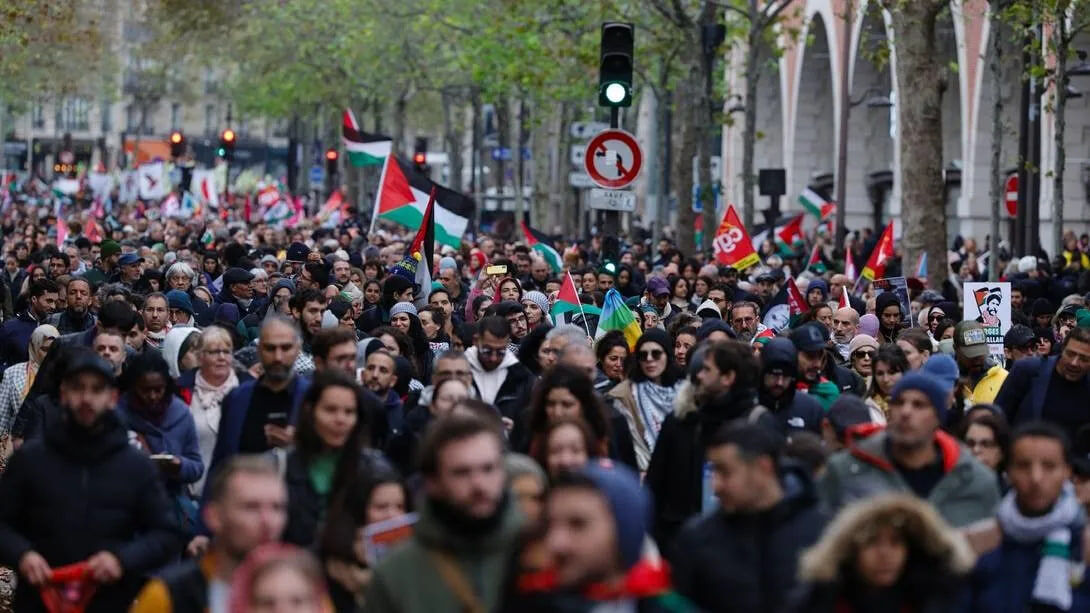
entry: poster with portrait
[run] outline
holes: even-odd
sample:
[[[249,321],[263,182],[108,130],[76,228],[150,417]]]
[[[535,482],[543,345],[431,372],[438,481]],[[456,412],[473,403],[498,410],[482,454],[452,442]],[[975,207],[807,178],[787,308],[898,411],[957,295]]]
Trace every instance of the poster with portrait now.
[[[983,325],[986,336],[992,355],[1003,356],[1003,337],[1012,327],[1011,316],[1011,284],[1007,282],[965,282],[963,286],[963,320],[975,321]]]
[[[908,328],[913,326],[915,322],[912,320],[911,313],[908,284],[905,277],[891,277],[873,280],[873,285],[876,296],[886,292],[892,292],[896,294],[901,305],[902,323],[902,327]]]

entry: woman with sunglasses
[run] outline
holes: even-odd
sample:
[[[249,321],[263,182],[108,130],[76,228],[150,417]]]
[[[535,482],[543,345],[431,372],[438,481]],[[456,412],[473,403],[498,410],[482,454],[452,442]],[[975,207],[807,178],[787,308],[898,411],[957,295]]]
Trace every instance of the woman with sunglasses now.
[[[909,363],[903,351],[895,344],[888,344],[880,347],[872,361],[872,375],[865,402],[870,411],[872,422],[882,424],[886,423],[888,411],[888,404],[892,388],[909,369]]]
[[[673,403],[680,385],[681,369],[676,365],[672,351],[673,341],[665,331],[653,328],[645,331],[636,344],[628,369],[628,378],[617,385],[607,394],[607,399],[613,403],[616,410],[626,418],[634,445],[638,468],[642,472],[646,471],[662,422],[674,409]]]
[[[876,354],[878,347],[877,341],[872,337],[865,334],[858,334],[853,338],[849,344],[849,357],[851,369],[861,376],[868,385],[873,372],[873,360]]]
[[[1003,414],[993,405],[982,405],[971,407],[958,430],[959,437],[977,460],[995,472],[1001,492],[1006,492],[1009,488],[1005,473],[1010,441],[1010,428]]]

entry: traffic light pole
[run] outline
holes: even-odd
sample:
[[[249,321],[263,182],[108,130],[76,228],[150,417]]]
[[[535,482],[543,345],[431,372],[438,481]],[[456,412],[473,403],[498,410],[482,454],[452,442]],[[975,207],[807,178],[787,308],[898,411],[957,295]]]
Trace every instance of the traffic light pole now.
[[[601,232],[603,239],[603,246],[606,239],[612,239],[611,242],[616,241],[619,236],[620,224],[620,212],[613,210],[607,210],[603,212]],[[610,109],[610,129],[620,129],[620,108],[613,105]],[[615,257],[619,257],[618,253]]]

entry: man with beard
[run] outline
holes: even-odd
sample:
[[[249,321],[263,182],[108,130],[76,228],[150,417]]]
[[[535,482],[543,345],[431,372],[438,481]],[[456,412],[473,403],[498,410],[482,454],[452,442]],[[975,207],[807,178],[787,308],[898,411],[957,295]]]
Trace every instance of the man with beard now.
[[[86,331],[95,325],[95,317],[90,311],[92,301],[93,291],[91,284],[86,278],[76,276],[69,281],[66,290],[66,309],[49,317],[48,322],[56,327],[61,335]]]
[[[910,493],[929,502],[944,519],[954,527],[962,527],[992,516],[999,501],[998,483],[994,472],[975,459],[968,448],[939,428],[945,421],[951,389],[942,379],[919,372],[908,372],[898,381],[891,393],[887,427],[878,426],[856,432],[848,447],[831,457],[819,485],[822,498],[832,511],[854,501],[885,492]]]
[[[363,386],[377,397],[383,408],[376,416],[376,423],[370,427],[374,445],[378,448],[384,448],[386,443],[401,434],[404,427],[404,412],[401,399],[394,387],[398,382],[397,368],[394,356],[384,349],[377,349],[367,356],[362,376]]]
[[[146,327],[145,340],[146,344],[157,349],[161,348],[169,328],[170,313],[167,298],[163,293],[155,292],[147,296],[141,313]]]
[[[729,312],[729,321],[737,336],[737,340],[748,343],[752,340],[759,330],[760,326],[759,308],[755,303],[747,301],[739,302],[733,304]]]
[[[289,305],[292,315],[301,333],[301,346],[298,360],[295,366],[296,371],[302,374],[308,374],[314,370],[311,344],[315,335],[321,330],[322,315],[326,305],[325,297],[320,291],[312,289],[306,289],[300,291],[291,298]]]
[[[835,354],[838,366],[850,366],[849,347],[852,339],[858,334],[859,314],[856,310],[850,307],[844,307],[835,311],[833,319],[833,333]]]
[[[183,549],[182,533],[158,472],[144,452],[129,444],[126,428],[114,409],[119,397],[113,368],[91,352],[79,347],[60,378],[59,399],[61,418],[50,420],[41,439],[29,441],[13,455],[0,482],[0,564],[20,571],[13,610],[32,613],[46,610],[38,590],[49,581],[53,569],[82,561],[98,586],[86,610],[90,612],[125,611],[140,588],[146,574],[166,564]]]
[[[863,379],[857,374],[849,369],[836,365],[827,348],[828,338],[828,331],[823,325],[816,323],[806,323],[792,332],[790,338],[798,351],[798,365],[799,389],[816,397],[824,409],[828,409],[841,393],[851,393],[863,397],[865,387]]]
[[[366,613],[431,613],[439,611],[492,611],[498,609],[510,561],[515,550],[522,521],[520,512],[506,493],[506,477],[503,460],[504,440],[497,425],[483,416],[455,414],[436,421],[425,436],[420,457],[420,468],[425,496],[410,540],[392,552],[375,567],[365,598]]]
[[[283,448],[293,444],[296,420],[302,399],[310,383],[306,377],[296,374],[293,367],[300,352],[301,335],[298,329],[291,320],[275,315],[265,321],[258,342],[258,355],[263,373],[259,379],[245,382],[229,392],[222,401],[221,418],[208,474],[214,474],[221,462],[239,453],[264,453],[274,448]]]
[[[803,429],[820,435],[824,412],[819,402],[810,395],[796,391],[798,353],[793,343],[787,338],[777,337],[766,342],[761,352],[762,379],[758,397],[760,404],[772,412],[782,433],[789,434]]]
[[[667,415],[663,423],[647,469],[645,484],[653,493],[655,516],[653,536],[663,551],[670,555],[673,538],[686,520],[706,509],[711,491],[706,488],[704,468],[706,445],[711,436],[726,422],[737,419],[761,423],[775,429],[775,424],[768,410],[756,404],[759,366],[749,346],[737,341],[729,340],[695,347],[689,357],[689,377],[678,390],[674,413]]]
[[[59,289],[56,283],[46,278],[29,283],[27,308],[14,318],[4,322],[0,330],[0,361],[6,366],[28,361],[28,350],[31,334],[41,323],[45,323],[49,315],[53,312],[58,296]]]

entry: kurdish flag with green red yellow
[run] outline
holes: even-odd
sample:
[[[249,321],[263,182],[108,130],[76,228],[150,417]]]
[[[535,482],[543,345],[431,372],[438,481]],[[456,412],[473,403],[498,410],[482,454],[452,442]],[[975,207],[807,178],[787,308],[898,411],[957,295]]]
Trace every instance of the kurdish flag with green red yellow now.
[[[389,155],[383,167],[382,176],[376,195],[374,214],[379,219],[391,221],[412,229],[420,228],[433,186],[436,193],[434,210],[435,242],[458,249],[475,210],[475,203],[470,197],[437,184],[418,172],[407,162],[395,155]]]

